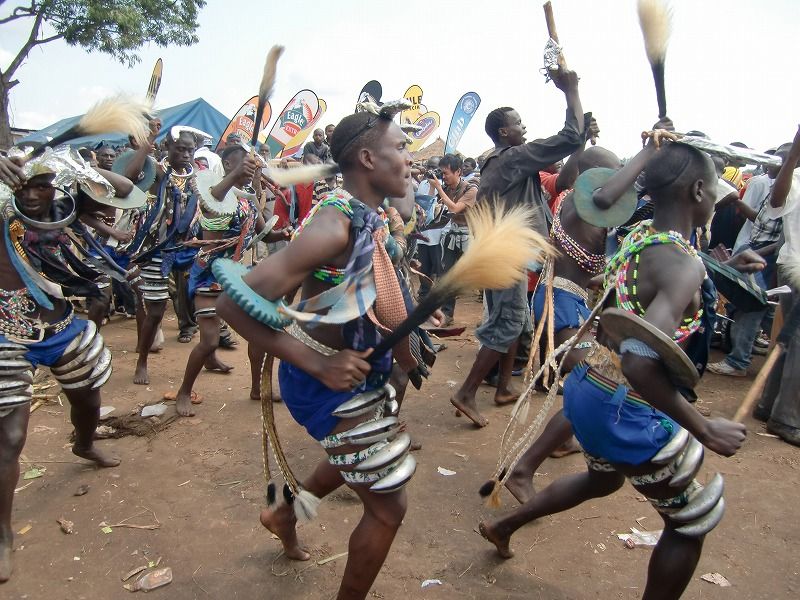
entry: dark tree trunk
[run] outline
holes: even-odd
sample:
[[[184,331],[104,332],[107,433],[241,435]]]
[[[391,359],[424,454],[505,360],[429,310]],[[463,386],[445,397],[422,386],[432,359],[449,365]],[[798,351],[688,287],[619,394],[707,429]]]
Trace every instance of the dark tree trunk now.
[[[13,145],[13,140],[10,129],[9,108],[9,93],[13,85],[8,83],[4,77],[0,75],[0,149],[6,150]]]

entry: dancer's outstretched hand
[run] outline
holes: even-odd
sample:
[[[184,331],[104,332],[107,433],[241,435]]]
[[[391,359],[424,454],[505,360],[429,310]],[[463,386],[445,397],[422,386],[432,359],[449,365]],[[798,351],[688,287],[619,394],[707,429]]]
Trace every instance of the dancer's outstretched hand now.
[[[729,457],[734,455],[742,445],[745,439],[746,433],[746,429],[743,424],[737,423],[724,418],[707,419],[705,431],[702,436],[697,439],[707,448],[721,455]]]
[[[365,360],[373,352],[372,348],[362,352],[346,349],[323,359],[322,367],[316,377],[329,388],[335,391],[349,391],[356,387],[365,380],[371,369],[370,364]]]
[[[0,156],[0,180],[10,188],[15,190],[22,186],[26,180],[24,173],[20,165],[6,157]]]

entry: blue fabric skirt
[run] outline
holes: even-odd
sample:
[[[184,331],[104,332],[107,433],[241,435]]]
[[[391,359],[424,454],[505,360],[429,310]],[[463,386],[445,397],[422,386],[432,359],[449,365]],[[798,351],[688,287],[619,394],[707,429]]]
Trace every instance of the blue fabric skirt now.
[[[587,364],[580,364],[574,368],[564,383],[564,414],[571,423],[576,437],[585,451],[592,456],[604,459],[608,462],[636,466],[647,462],[668,442],[679,427],[670,417],[631,395],[629,389],[623,385],[618,385],[615,390],[596,379]]]

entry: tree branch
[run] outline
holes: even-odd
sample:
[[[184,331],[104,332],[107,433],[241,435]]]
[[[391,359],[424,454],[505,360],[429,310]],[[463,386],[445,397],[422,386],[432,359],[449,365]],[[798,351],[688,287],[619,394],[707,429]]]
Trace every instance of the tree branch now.
[[[2,24],[10,22],[20,18],[31,17],[36,14],[33,1],[31,5],[27,7],[19,6],[15,8],[9,16],[0,19],[0,24]],[[0,4],[1,6],[5,0],[0,0]]]
[[[18,69],[29,53],[31,49],[35,46],[41,25],[44,19],[44,7],[36,14],[36,19],[32,28],[28,39],[2,75],[7,79]]]
[[[62,38],[66,37],[65,36],[64,34],[57,34],[52,36],[45,38],[37,40],[32,44],[32,46],[45,44],[56,40]]]

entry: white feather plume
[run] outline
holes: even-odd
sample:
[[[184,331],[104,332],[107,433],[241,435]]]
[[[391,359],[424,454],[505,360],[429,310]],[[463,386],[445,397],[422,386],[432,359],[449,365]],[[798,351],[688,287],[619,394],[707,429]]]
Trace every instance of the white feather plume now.
[[[150,109],[145,102],[122,95],[118,95],[101,100],[91,107],[79,122],[78,127],[82,135],[94,135],[118,132],[122,132],[132,136],[140,143],[145,143],[149,132],[146,115]]]
[[[666,0],[638,0],[638,14],[648,59],[651,65],[664,61],[671,30],[671,10]]]
[[[293,185],[313,182],[332,177],[338,172],[338,166],[334,164],[321,164],[319,165],[309,165],[293,168],[281,169],[269,168],[265,169],[265,175],[277,184],[284,187]]]
[[[273,90],[276,77],[277,63],[284,50],[284,46],[276,45],[269,50],[265,63],[264,71],[259,89],[259,98],[266,101],[271,95]]]

